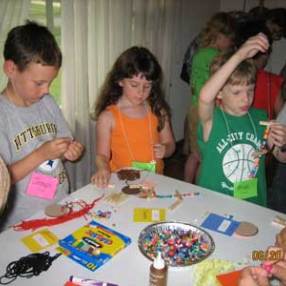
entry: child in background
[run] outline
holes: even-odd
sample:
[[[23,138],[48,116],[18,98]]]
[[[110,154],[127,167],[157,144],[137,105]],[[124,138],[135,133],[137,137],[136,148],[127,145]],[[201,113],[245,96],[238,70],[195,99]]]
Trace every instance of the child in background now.
[[[48,94],[50,85],[58,73],[62,60],[61,52],[53,36],[48,29],[32,21],[14,28],[8,33],[4,48],[4,71],[8,79],[7,85],[0,96],[0,154],[8,165],[13,186],[8,206],[1,220],[3,229],[8,225],[16,223],[30,216],[37,211],[42,209],[53,201],[61,199],[68,194],[69,186],[62,159],[73,161],[79,158],[83,150],[83,146],[74,140],[66,122],[59,108],[52,97]]]
[[[266,52],[268,48],[268,41],[265,35],[259,34],[246,41],[237,52],[228,58],[224,56],[217,59],[212,68],[215,72],[201,90],[199,102],[199,114],[200,122],[198,135],[202,161],[198,179],[198,185],[219,192],[266,206],[266,186],[264,156],[262,155],[266,148],[261,149],[265,127],[260,125],[260,121],[267,119],[265,112],[251,107],[253,101],[256,70],[252,60],[245,60],[252,57],[259,52]],[[286,154],[279,148],[286,143],[286,126],[276,123],[272,123],[267,141],[268,147],[273,149],[274,156],[279,160],[286,161]],[[217,101],[220,101],[220,105],[216,106]]]
[[[215,56],[222,52],[224,52],[233,47],[235,33],[234,32],[234,21],[231,15],[225,12],[219,12],[212,17],[202,32],[199,39],[199,49],[195,54],[192,61],[191,78],[191,91],[192,95],[191,102],[191,106],[188,113],[188,133],[187,137],[190,153],[185,164],[184,178],[186,182],[195,183],[196,176],[200,161],[200,157],[197,142],[198,107],[198,99],[201,88],[210,76],[210,65]]]
[[[97,120],[96,129],[96,173],[90,180],[100,187],[106,187],[109,181],[111,173],[123,167],[131,167],[135,161],[143,162],[147,164],[155,160],[156,164],[156,172],[163,173],[163,158],[171,155],[175,149],[175,144],[170,121],[170,109],[164,98],[161,87],[162,81],[162,73],[161,68],[158,62],[151,52],[145,48],[136,46],[130,48],[121,54],[116,61],[107,77],[97,103],[95,112]]]
[[[271,46],[264,54],[260,52],[255,55],[253,59],[255,65],[257,69],[255,89],[254,99],[253,103],[253,107],[263,109],[267,112],[268,118],[270,120],[274,119],[279,113],[283,106],[282,89],[282,85],[284,80],[282,76],[274,74],[269,72],[264,69],[267,64],[269,57],[271,53]]]

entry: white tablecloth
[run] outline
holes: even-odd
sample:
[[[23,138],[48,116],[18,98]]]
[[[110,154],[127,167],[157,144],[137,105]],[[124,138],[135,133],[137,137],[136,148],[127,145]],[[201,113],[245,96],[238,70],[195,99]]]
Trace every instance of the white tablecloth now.
[[[251,258],[252,251],[265,249],[274,242],[276,233],[282,228],[272,224],[272,220],[278,213],[266,208],[200,188],[168,177],[144,172],[142,178],[155,183],[157,194],[174,194],[177,189],[180,193],[195,192],[200,192],[199,196],[184,198],[183,203],[172,211],[167,211],[167,220],[189,223],[199,226],[206,217],[211,212],[224,216],[232,215],[235,220],[253,222],[259,229],[258,234],[250,238],[239,238],[234,235],[230,237],[216,232],[207,230],[214,240],[215,244],[215,251],[209,258],[218,258],[230,260],[236,262]],[[135,207],[143,207],[147,208],[158,207],[167,208],[173,203],[175,199],[144,199],[130,196],[130,198],[119,206],[112,207],[102,199],[93,210],[112,210],[112,218],[98,221],[130,237],[133,241],[128,247],[121,251],[103,266],[94,272],[88,270],[66,257],[62,256],[55,260],[49,270],[29,279],[23,278],[18,278],[10,285],[43,285],[63,285],[71,275],[86,278],[91,278],[115,283],[121,286],[133,286],[148,285],[150,261],[140,252],[137,241],[140,233],[148,223],[133,223],[133,212]],[[7,264],[30,253],[26,246],[21,242],[21,238],[28,235],[32,231],[18,231],[9,230],[0,234],[1,253],[0,258],[0,275],[4,275]],[[115,189],[101,190],[92,185],[88,185],[73,193],[66,200],[83,199],[89,202],[102,194],[112,191],[120,191],[124,183],[119,181],[114,174],[110,182],[115,185]],[[193,266],[178,268],[169,268],[168,277],[168,285],[184,286],[192,284],[192,272]],[[88,222],[82,217],[66,223],[48,228],[59,238],[63,238]],[[53,254],[55,253],[55,245],[47,249]],[[40,218],[45,216],[42,211],[34,215]]]

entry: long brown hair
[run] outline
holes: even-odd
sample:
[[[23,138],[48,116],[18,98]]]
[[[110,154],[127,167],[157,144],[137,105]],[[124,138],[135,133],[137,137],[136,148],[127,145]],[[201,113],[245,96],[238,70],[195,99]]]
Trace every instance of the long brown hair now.
[[[170,116],[170,110],[169,106],[165,100],[162,88],[162,81],[163,79],[162,70],[156,58],[147,48],[135,46],[128,49],[121,54],[115,62],[111,70],[108,74],[106,78],[96,103],[95,110],[95,119],[97,119],[101,112],[105,110],[109,105],[116,104],[122,95],[122,88],[118,83],[125,78],[131,78],[135,75],[142,74],[148,81],[152,81],[152,86],[148,100],[152,111],[158,119],[159,124],[158,127],[159,132],[164,126],[165,116]]]

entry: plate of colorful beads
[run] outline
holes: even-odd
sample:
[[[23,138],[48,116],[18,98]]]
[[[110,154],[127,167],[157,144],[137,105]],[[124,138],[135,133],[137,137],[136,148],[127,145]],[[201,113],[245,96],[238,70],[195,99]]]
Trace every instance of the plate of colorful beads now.
[[[160,251],[166,263],[170,266],[180,267],[181,266],[188,266],[200,262],[206,258],[214,251],[215,247],[213,239],[207,232],[200,228],[191,224],[176,222],[163,222],[150,225],[141,231],[138,241],[138,245],[140,250],[145,256],[151,260],[155,258],[158,251]]]

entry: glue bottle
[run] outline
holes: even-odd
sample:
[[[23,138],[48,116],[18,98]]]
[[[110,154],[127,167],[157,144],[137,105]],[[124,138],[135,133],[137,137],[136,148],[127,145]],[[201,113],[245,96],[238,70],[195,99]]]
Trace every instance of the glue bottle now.
[[[156,257],[150,267],[150,273],[149,282],[149,286],[166,286],[167,284],[167,266],[165,262],[162,257],[161,252],[158,252]]]

